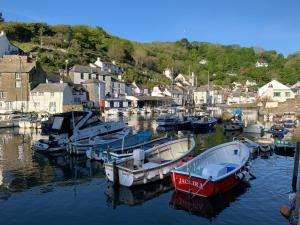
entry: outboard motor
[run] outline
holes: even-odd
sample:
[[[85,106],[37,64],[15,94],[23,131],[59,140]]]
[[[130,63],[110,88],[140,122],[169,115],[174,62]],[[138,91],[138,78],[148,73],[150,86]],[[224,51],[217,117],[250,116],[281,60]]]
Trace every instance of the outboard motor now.
[[[133,152],[133,157],[134,163],[133,161],[134,167],[135,168],[140,168],[142,167],[144,163],[145,155],[144,150],[140,149],[135,149]]]

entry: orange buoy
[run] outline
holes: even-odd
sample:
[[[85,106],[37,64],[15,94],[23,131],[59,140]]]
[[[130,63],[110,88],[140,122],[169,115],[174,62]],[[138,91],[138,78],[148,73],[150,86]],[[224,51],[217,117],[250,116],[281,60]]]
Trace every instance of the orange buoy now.
[[[280,213],[286,218],[288,218],[290,214],[290,209],[286,206],[282,206],[280,209]]]

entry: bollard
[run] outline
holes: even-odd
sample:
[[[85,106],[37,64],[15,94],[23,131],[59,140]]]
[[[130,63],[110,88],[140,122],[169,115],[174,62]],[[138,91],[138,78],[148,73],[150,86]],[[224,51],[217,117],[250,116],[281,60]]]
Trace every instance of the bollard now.
[[[297,142],[295,155],[294,158],[294,165],[293,172],[292,185],[293,191],[296,191],[297,187],[297,178],[298,174],[299,162],[300,146],[300,142]]]
[[[118,168],[116,164],[116,162],[114,159],[112,166],[113,164],[113,186],[118,186],[119,184],[119,177]]]

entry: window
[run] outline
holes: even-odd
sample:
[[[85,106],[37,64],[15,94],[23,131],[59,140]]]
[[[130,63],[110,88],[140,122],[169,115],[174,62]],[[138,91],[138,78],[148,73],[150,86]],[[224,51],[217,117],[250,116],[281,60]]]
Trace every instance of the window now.
[[[88,74],[88,76],[89,78],[87,79],[91,79],[92,78],[92,74]]]
[[[44,96],[44,93],[42,92],[38,92],[38,96]]]
[[[285,97],[290,97],[290,92],[285,92]]]
[[[273,97],[280,97],[281,96],[281,92],[274,92],[273,95]]]
[[[0,98],[3,99],[7,97],[7,92],[0,92]]]
[[[36,96],[38,94],[36,92],[32,92],[31,94],[32,96]]]
[[[15,88],[21,88],[21,80],[16,80],[15,86],[17,87]]]
[[[81,79],[84,79],[84,73],[81,73],[80,75]]]
[[[49,102],[49,108],[54,107],[56,107],[56,102]]]
[[[103,76],[103,81],[105,81],[105,76]]]
[[[50,92],[50,96],[53,97],[54,96],[54,92]]]
[[[77,97],[75,97],[74,100],[75,103],[80,103],[81,101],[81,99]]]
[[[34,107],[39,107],[40,106],[40,102],[34,102]]]
[[[15,79],[17,80],[21,80],[21,74],[19,73],[15,73]]]

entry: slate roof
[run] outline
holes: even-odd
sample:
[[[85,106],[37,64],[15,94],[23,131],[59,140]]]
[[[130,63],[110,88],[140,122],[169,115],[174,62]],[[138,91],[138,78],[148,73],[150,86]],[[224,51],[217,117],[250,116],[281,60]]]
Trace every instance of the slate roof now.
[[[70,71],[70,72],[87,73],[93,73],[101,75],[110,75],[110,73],[103,71],[99,68],[92,67],[88,66],[78,65],[74,65]]]
[[[40,84],[31,91],[32,92],[63,92],[64,90],[68,85],[67,83],[42,83]]]
[[[9,73],[21,72],[26,73],[30,72],[36,65],[35,62],[31,63],[23,63],[22,62],[21,67],[19,63],[11,63],[1,62],[0,65],[0,73],[8,72]]]

